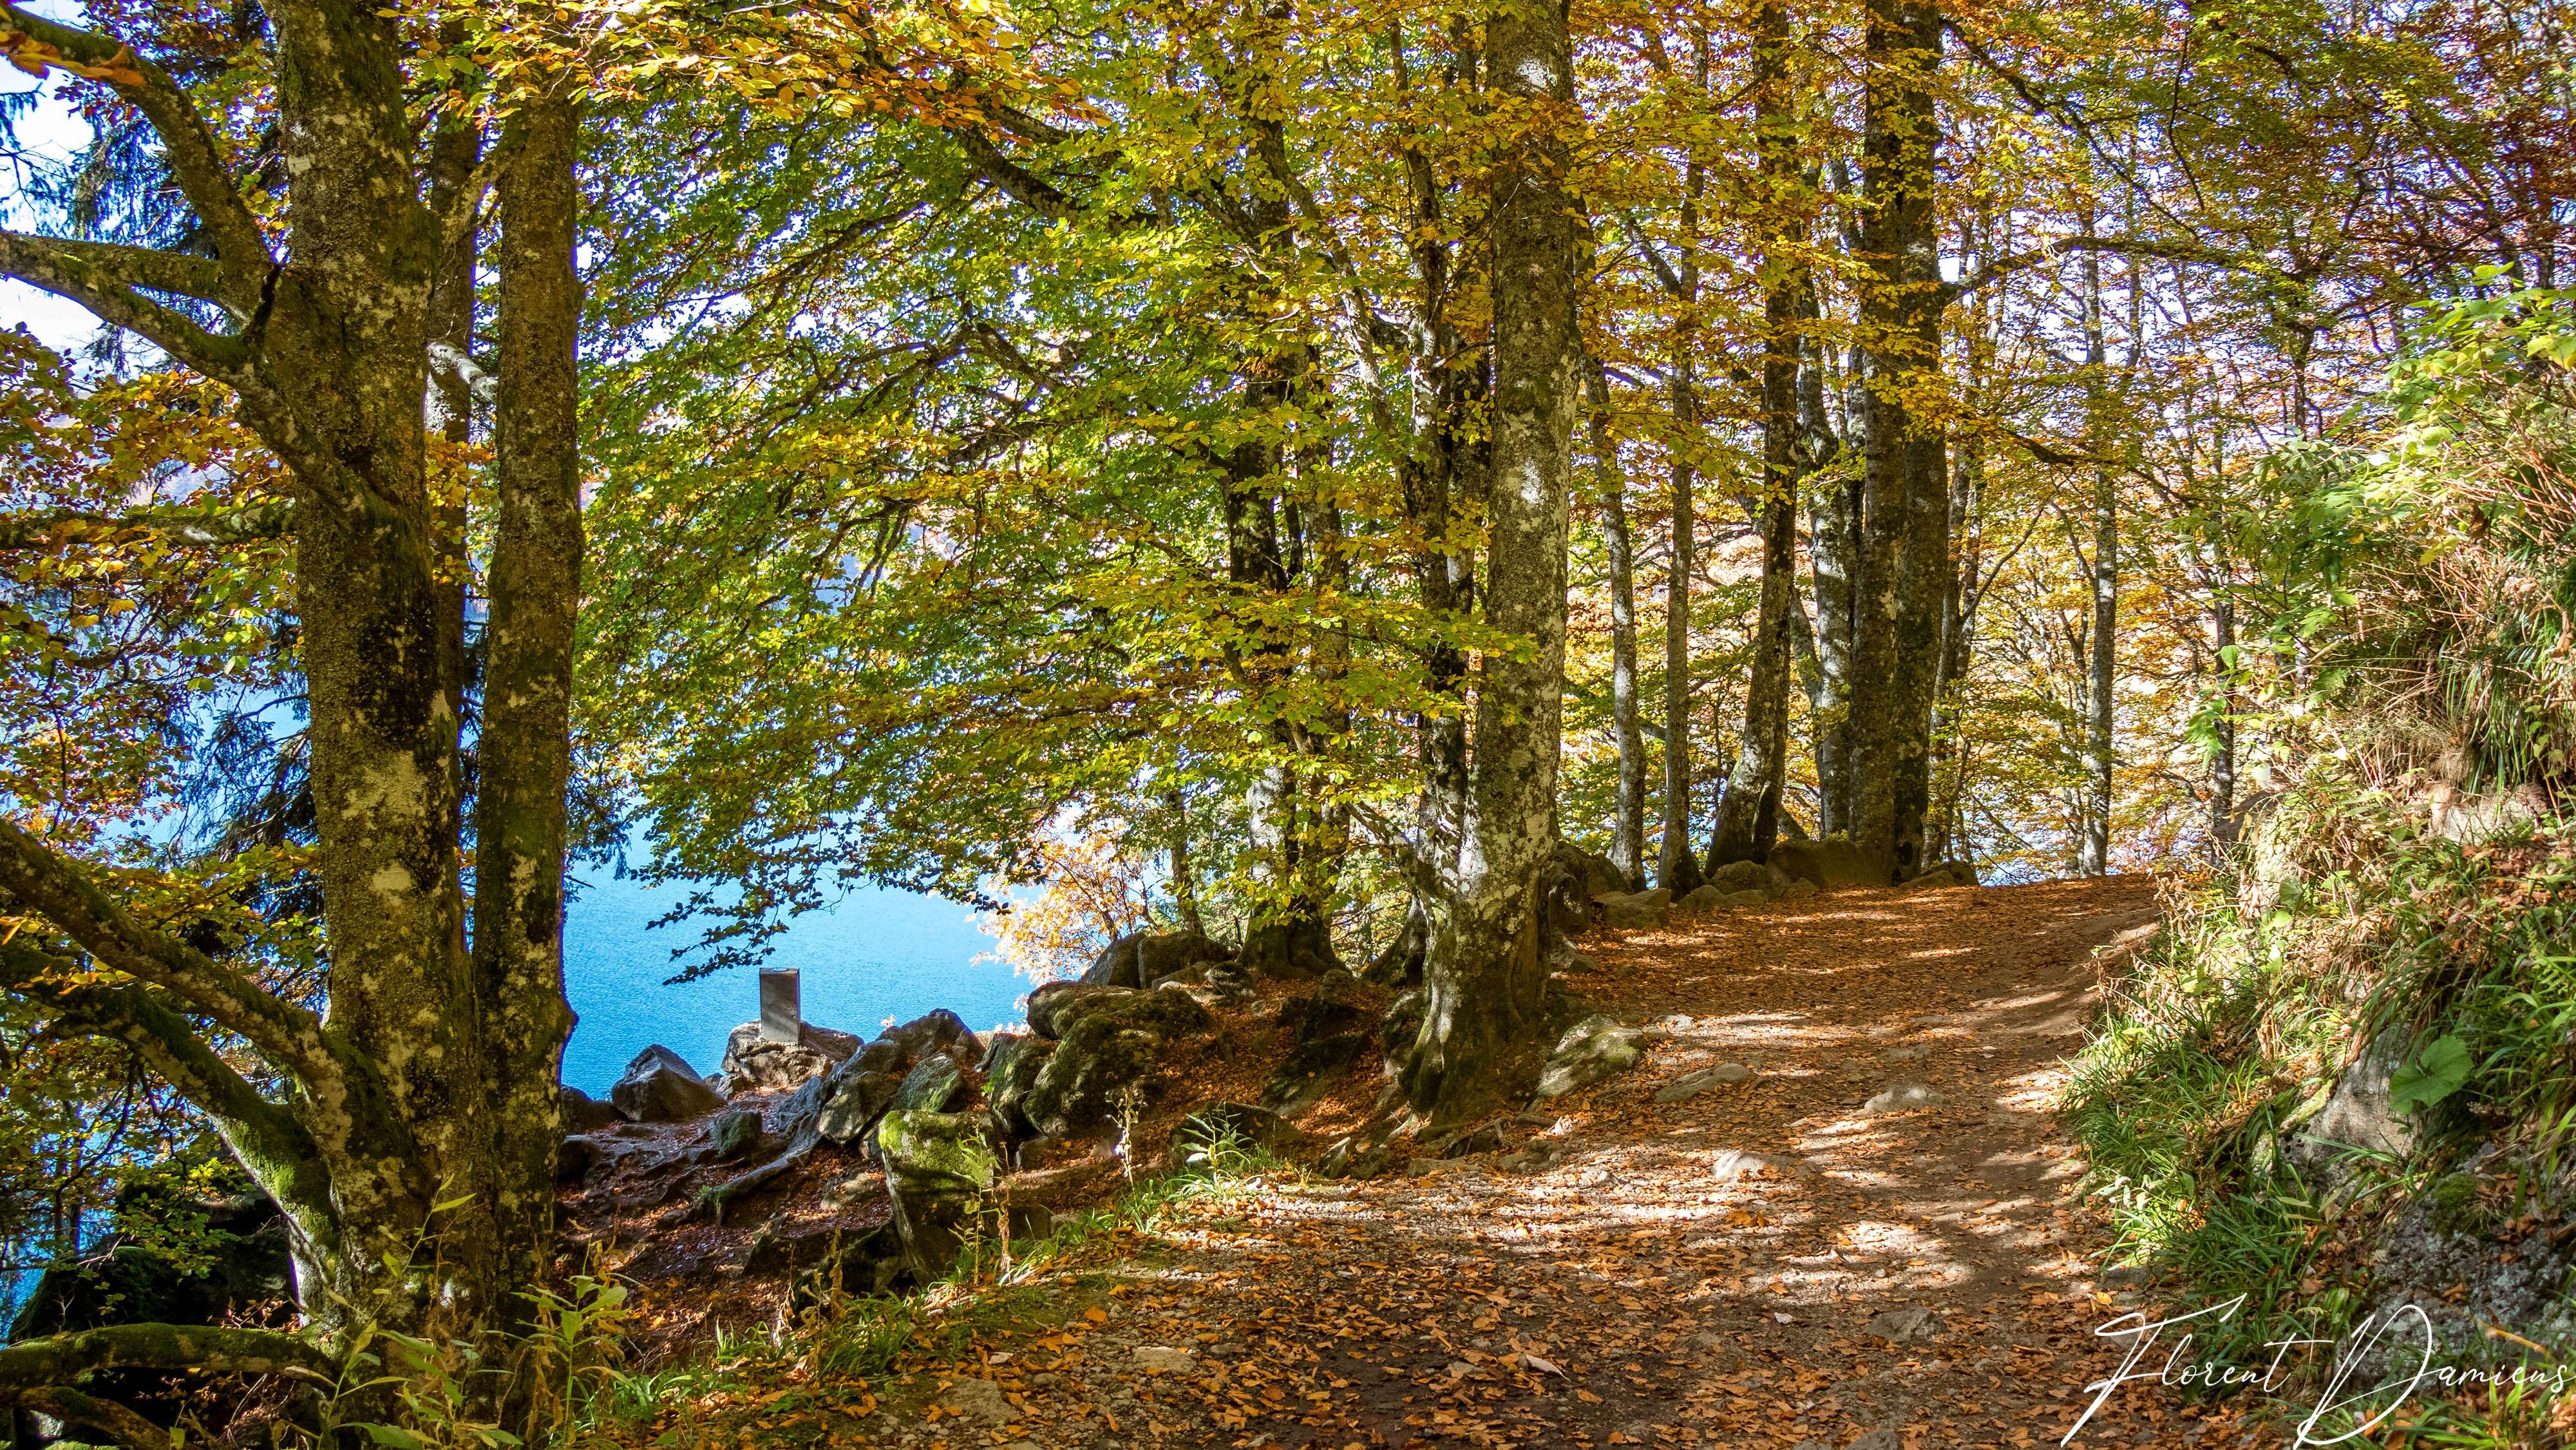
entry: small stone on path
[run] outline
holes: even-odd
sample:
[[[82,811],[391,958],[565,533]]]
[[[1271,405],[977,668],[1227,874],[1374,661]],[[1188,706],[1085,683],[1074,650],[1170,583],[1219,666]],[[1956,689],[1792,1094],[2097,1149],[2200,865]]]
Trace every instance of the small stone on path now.
[[[1939,1105],[1947,1101],[1946,1095],[1925,1084],[1912,1082],[1897,1082],[1865,1101],[1863,1112],[1874,1113],[1896,1112]]]
[[[942,1398],[942,1406],[952,1415],[994,1426],[1005,1424],[1013,1418],[1014,1412],[1000,1386],[995,1381],[984,1379],[964,1379],[952,1386]]]
[[[1941,1327],[1939,1318],[1931,1309],[1921,1306],[1909,1306],[1879,1314],[1868,1323],[1865,1333],[1894,1345],[1931,1339],[1937,1335]]]

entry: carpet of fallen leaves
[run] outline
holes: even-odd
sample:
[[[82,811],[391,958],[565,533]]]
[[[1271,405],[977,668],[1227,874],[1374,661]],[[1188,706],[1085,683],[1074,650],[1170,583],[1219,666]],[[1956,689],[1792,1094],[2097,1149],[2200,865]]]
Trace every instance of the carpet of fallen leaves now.
[[[779,1442],[1060,1450],[1065,1447],[1726,1445],[1870,1450],[2057,1445],[2121,1348],[2094,1332],[2134,1300],[2097,1277],[2102,1231],[2074,1190],[2084,1168],[2049,1115],[2063,1057],[2079,1045],[2097,986],[2097,949],[2141,934],[2155,919],[2154,882],[2121,878],[1991,889],[1838,893],[1587,939],[1594,966],[1567,984],[1596,1006],[1648,1027],[1646,1065],[1522,1116],[1504,1150],[1356,1184],[1282,1176],[1143,1237],[1114,1237],[1089,1272],[982,1324],[960,1357],[869,1387],[861,1413],[818,1415]],[[2117,1390],[2075,1441],[2078,1445],[2250,1444],[2249,1427],[2146,1382]],[[1678,1078],[1726,1062],[1752,1068],[1752,1078],[1657,1102]],[[1914,1084],[1932,1090],[1928,1106],[1870,1112],[1869,1098]],[[814,1401],[845,1403],[860,1387],[811,1383]]]

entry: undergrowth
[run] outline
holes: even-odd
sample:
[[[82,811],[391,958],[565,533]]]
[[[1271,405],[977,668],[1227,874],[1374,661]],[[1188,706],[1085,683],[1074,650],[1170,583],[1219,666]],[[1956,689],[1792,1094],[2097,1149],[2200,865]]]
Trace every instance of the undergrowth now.
[[[1225,1212],[1295,1170],[1257,1144],[1219,1127],[1184,1140],[1180,1168],[1135,1180],[1103,1207],[1058,1218],[1051,1233],[1038,1238],[971,1237],[956,1268],[936,1283],[906,1295],[855,1295],[829,1286],[816,1303],[757,1332],[719,1331],[705,1353],[691,1361],[613,1377],[572,1439],[592,1443],[668,1446],[726,1443],[757,1433],[762,1444],[832,1443],[894,1407],[879,1404],[918,1373],[974,1366],[991,1342],[1061,1322],[1126,1291],[1121,1268],[1179,1220]],[[1008,1223],[997,1202],[987,1223]]]
[[[2465,846],[2430,834],[2403,781],[2365,787],[2320,773],[2286,796],[2236,870],[2170,888],[2166,929],[2110,992],[2103,1020],[2075,1063],[2064,1105],[2089,1154],[2087,1188],[2110,1214],[2116,1259],[2152,1270],[2162,1293],[2198,1304],[2245,1298],[2227,1322],[2197,1324],[2193,1355],[2261,1366],[2287,1337],[2340,1342],[2373,1323],[2369,1244],[2401,1208],[2444,1183],[2463,1194],[2567,1204],[2576,1118],[2576,838],[2531,821]],[[2296,1167],[2283,1147],[2323,1106],[2350,1062],[2376,1041],[2405,1044],[2392,1095],[2415,1134],[2416,1150],[2403,1158],[2353,1149]],[[2524,1384],[2450,1397],[2418,1393],[2390,1421],[2411,1444],[2455,1446],[2564,1444],[2576,1401]],[[2446,1352],[2437,1363],[2494,1365],[2499,1345],[2538,1369],[2558,1365],[2564,1346],[2502,1342]],[[2270,1387],[2287,1418],[2304,1419],[2328,1372],[2328,1355]],[[2312,1444],[2363,1422],[2375,1404],[2316,1423]],[[2512,1177],[2509,1187],[2451,1171],[2475,1156],[2483,1175]]]

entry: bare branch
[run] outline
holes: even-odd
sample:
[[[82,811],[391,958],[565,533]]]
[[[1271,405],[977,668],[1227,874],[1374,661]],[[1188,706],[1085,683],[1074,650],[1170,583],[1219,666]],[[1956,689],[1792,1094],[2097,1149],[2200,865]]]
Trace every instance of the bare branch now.
[[[132,534],[152,534],[172,543],[209,548],[274,539],[285,534],[292,524],[292,500],[269,499],[237,509],[219,510],[153,506],[116,515],[68,508],[0,514],[0,551],[48,549],[87,542],[104,542]]]
[[[223,299],[247,306],[255,301],[274,262],[256,221],[236,189],[209,126],[166,71],[136,55],[132,47],[115,38],[48,20],[5,0],[0,0],[0,13],[10,26],[70,63],[66,68],[97,76],[143,113],[163,142],[163,157],[211,236],[232,295]],[[43,63],[43,56],[25,57]]]
[[[1659,281],[1668,293],[1678,297],[1684,293],[1685,288],[1681,278],[1643,230],[1632,213],[1622,211],[1619,215],[1624,229],[1634,244],[1638,247]]]
[[[2071,235],[2051,239],[2036,247],[1991,260],[1957,282],[1943,284],[1938,297],[1945,306],[1998,280],[2075,252],[2097,252],[2203,264],[2259,275],[2274,280],[2283,279],[2280,270],[2257,257],[2191,242],[2161,241],[2149,238],[2102,237]]]

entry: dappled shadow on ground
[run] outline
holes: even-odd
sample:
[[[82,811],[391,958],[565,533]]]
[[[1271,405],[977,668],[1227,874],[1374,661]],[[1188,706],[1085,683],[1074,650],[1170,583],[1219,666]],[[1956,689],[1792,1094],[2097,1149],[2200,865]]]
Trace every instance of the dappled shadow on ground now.
[[[2057,1444],[2117,1354],[2092,1331],[2121,1307],[2094,1278],[2098,1234],[2070,1191],[2082,1170],[2046,1115],[2063,1056],[2079,1043],[2094,984],[2093,950],[2153,922],[2153,883],[2132,879],[1923,893],[1853,892],[1704,917],[1591,943],[1598,964],[1568,984],[1601,1007],[1650,1027],[1647,1065],[1522,1120],[1508,1149],[1424,1176],[1361,1185],[1290,1183],[1179,1235],[1176,1259],[1125,1266],[1137,1279],[1104,1323],[1042,1343],[1022,1362],[997,1370],[1028,1410],[1010,1434],[1039,1445],[1705,1444],[1918,1447]],[[2240,1433],[2146,1384],[2118,1392],[2076,1443],[2172,1445],[2233,1441]],[[1687,1072],[1731,1061],[1754,1069],[1751,1081],[1660,1104],[1654,1096]],[[1872,1111],[1871,1098],[1925,1088],[1922,1105]]]

